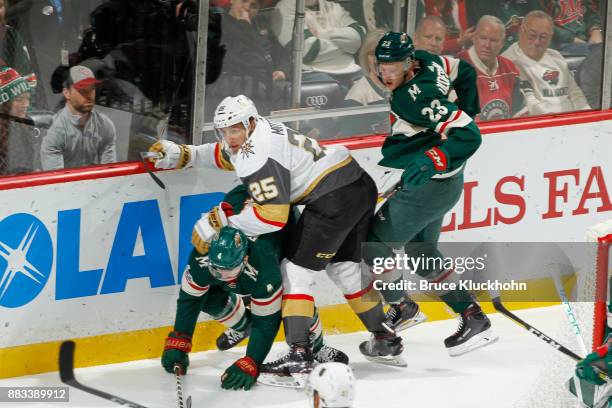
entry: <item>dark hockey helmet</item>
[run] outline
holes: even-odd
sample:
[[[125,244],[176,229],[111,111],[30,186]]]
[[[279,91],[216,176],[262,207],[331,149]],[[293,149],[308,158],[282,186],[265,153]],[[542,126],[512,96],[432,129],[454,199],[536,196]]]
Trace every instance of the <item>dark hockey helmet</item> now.
[[[378,63],[385,63],[412,60],[414,55],[415,49],[412,39],[405,32],[397,32],[389,31],[379,41],[375,50],[375,56]]]
[[[249,244],[246,236],[241,230],[228,226],[224,226],[211,242],[209,250],[209,268],[212,275],[217,279],[224,281],[229,281],[237,278],[244,268]]]

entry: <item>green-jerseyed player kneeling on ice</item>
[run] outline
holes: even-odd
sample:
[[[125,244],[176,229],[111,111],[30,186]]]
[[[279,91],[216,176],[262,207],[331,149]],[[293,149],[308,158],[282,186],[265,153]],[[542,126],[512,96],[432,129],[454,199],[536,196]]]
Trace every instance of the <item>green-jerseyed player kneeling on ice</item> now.
[[[594,408],[612,407],[612,384],[604,380],[601,375],[603,372],[609,379],[612,374],[612,304],[608,304],[608,314],[606,332],[606,338],[602,346],[578,363],[576,367],[576,377],[571,378],[568,383],[568,387],[571,393],[577,396],[585,407]]]
[[[400,186],[376,214],[364,253],[364,261],[371,266],[379,259],[393,257],[394,250],[405,249],[408,256],[442,260],[444,255],[436,248],[444,216],[460,198],[463,187],[463,172],[466,162],[480,146],[481,134],[473,119],[448,100],[451,82],[445,71],[444,62],[440,57],[421,50],[415,51],[412,40],[405,32],[388,32],[380,40],[375,50],[378,74],[385,86],[392,91],[391,104],[391,134],[383,143],[381,166],[402,171]],[[460,355],[493,342],[498,338],[490,329],[490,322],[472,295],[465,290],[452,290],[437,294],[461,319],[459,329],[444,342],[451,356]],[[390,306],[384,326],[392,333],[424,320],[418,306],[404,290],[381,290],[383,297]],[[431,282],[442,282],[456,279],[454,270],[440,267],[445,262],[433,262],[433,268],[418,267],[415,273]],[[394,269],[376,277],[387,282],[399,282],[402,278],[402,270]]]
[[[226,350],[234,346],[244,339],[250,336],[246,351],[246,356],[239,359],[228,368],[221,377],[221,386],[226,389],[250,389],[257,379],[260,367],[269,352],[279,328],[281,319],[282,283],[280,268],[285,230],[265,234],[250,240],[242,231],[225,225],[211,241],[207,253],[203,254],[194,249],[189,258],[189,263],[183,275],[178,301],[174,329],[167,337],[162,358],[162,366],[170,373],[174,372],[174,368],[177,364],[183,374],[187,372],[192,338],[200,311],[206,313],[229,328],[217,340],[218,349]],[[314,357],[319,363],[332,361],[348,363],[348,357],[340,351],[323,344],[321,325],[315,308],[311,329]],[[225,213],[230,207],[240,211],[248,197],[246,187],[241,185],[226,195],[223,205]]]

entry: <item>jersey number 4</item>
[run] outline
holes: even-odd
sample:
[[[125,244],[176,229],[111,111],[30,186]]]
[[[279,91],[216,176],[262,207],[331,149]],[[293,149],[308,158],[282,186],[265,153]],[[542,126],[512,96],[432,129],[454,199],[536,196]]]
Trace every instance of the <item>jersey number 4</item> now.
[[[426,107],[421,110],[421,114],[429,117],[430,121],[434,122],[438,122],[442,117],[448,113],[448,109],[445,106],[441,105],[440,101],[436,99],[431,101],[430,107]]]

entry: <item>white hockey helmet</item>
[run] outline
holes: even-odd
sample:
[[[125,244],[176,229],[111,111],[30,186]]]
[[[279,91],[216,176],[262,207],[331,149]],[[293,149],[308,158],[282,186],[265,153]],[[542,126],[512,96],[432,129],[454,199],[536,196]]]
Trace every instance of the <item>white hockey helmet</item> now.
[[[234,97],[230,96],[223,99],[219,104],[215,110],[213,121],[214,127],[217,129],[225,128],[241,122],[247,129],[248,127],[250,118],[259,116],[256,107],[252,100],[244,95],[238,95]]]
[[[305,390],[309,397],[311,404],[310,406],[316,408],[330,408],[351,407],[354,399],[355,379],[352,370],[348,365],[336,362],[329,362],[317,365],[310,374],[305,385]]]

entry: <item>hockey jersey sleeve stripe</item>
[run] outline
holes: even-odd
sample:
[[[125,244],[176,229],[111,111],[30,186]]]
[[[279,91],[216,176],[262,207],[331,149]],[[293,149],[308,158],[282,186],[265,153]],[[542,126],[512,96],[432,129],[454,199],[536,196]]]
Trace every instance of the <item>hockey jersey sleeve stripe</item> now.
[[[215,162],[218,168],[224,170],[233,171],[234,167],[224,156],[220,146],[220,143],[216,143],[214,153]]]
[[[267,204],[263,205],[256,204],[252,207],[255,215],[259,220],[265,223],[276,226],[281,228],[285,226],[287,220],[289,215],[290,205]]]
[[[270,304],[275,301],[282,296],[283,293],[282,288],[279,288],[273,295],[267,298],[252,298],[252,303],[260,306],[264,306]]]
[[[199,297],[203,295],[208,292],[210,285],[205,286],[201,286],[195,283],[193,279],[189,270],[186,270],[183,275],[181,285],[181,289],[185,292],[190,295]]]
[[[444,68],[446,73],[449,77],[450,79],[451,75],[451,67],[449,62],[447,58],[445,57],[441,57],[442,60],[444,64]]]
[[[460,127],[464,127],[468,125],[472,120],[464,111],[458,110],[451,115],[450,119],[444,122],[440,123],[436,126],[436,131],[442,135],[447,136],[449,131],[453,128]]]
[[[261,216],[254,207],[245,208],[240,214],[229,217],[229,221],[230,225],[241,230],[247,235],[252,236],[278,231],[286,224],[282,222],[271,220]]]
[[[271,315],[280,311],[282,303],[282,288],[279,288],[275,296],[270,300],[264,300],[252,298],[251,303],[251,310],[254,315],[261,316],[266,316]]]

